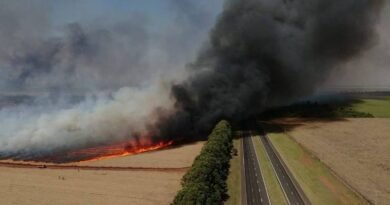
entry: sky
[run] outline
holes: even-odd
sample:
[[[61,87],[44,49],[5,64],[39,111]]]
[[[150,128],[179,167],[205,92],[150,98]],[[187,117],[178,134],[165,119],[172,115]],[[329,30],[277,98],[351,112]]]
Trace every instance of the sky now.
[[[107,21],[119,21],[127,18],[132,14],[136,14],[144,16],[153,26],[163,26],[173,21],[175,17],[174,10],[176,9],[174,3],[181,0],[123,0],[82,0],[84,1],[76,0],[53,0],[50,5],[52,21],[54,25],[61,25],[74,22],[86,21],[88,22],[100,20]],[[222,10],[223,0],[199,0],[192,6],[200,7],[210,14],[214,17]],[[211,24],[212,23],[214,19],[210,19]]]

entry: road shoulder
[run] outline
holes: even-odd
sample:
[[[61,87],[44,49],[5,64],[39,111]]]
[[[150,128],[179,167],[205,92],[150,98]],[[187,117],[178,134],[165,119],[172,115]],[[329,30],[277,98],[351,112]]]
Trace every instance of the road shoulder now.
[[[224,203],[227,205],[241,205],[242,203],[241,199],[242,197],[242,184],[241,186],[242,180],[241,181],[242,175],[241,171],[242,167],[242,156],[241,139],[234,139],[234,147],[237,151],[237,155],[235,157],[234,153],[230,162],[230,167],[229,174],[227,182],[228,186],[228,191],[229,199]]]

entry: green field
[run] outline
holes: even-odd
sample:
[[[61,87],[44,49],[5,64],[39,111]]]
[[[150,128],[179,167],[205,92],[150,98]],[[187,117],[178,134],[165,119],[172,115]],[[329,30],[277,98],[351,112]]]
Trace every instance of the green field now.
[[[228,193],[229,197],[227,201],[224,203],[227,205],[240,205],[241,203],[241,149],[240,142],[241,144],[241,139],[234,139],[234,148],[237,149],[237,156],[233,156],[230,162],[230,167],[229,174],[227,182],[228,186]]]
[[[377,99],[362,99],[361,102],[356,103],[352,105],[352,108],[357,111],[362,112],[369,113],[375,116],[375,117],[384,118],[389,118],[390,116],[390,97],[383,97],[385,98]]]
[[[272,143],[280,154],[294,176],[311,202],[314,204],[322,205],[351,204],[367,204],[367,202],[350,189],[335,177],[329,169],[322,163],[288,136],[284,134],[270,134],[269,136]]]
[[[271,203],[274,204],[282,205],[287,204],[285,197],[277,179],[276,174],[273,169],[270,161],[268,157],[267,156],[265,149],[261,141],[260,140],[259,136],[254,136],[252,138],[257,153],[258,159],[265,183],[269,196]]]

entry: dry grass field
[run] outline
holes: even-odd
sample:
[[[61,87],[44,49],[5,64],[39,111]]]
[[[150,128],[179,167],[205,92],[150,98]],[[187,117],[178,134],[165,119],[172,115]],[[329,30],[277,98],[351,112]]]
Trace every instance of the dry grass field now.
[[[338,174],[344,180],[372,202],[379,204],[385,204],[390,201],[390,119],[348,119],[337,121],[305,121],[294,119],[283,120],[288,134],[294,138],[295,140],[308,149]]]
[[[141,205],[154,204],[169,204],[175,195],[180,188],[180,179],[183,173],[148,172],[130,171],[91,171],[35,169],[0,168],[0,204],[5,205],[11,204],[20,205],[66,205],[105,204],[137,204]]]
[[[0,167],[0,205],[79,205],[92,204],[96,205],[115,204],[149,205],[156,204],[170,204],[180,187],[180,180],[186,171],[166,171],[162,170],[136,171],[93,170],[73,169],[62,169],[17,168]],[[142,167],[147,167],[152,168],[157,167],[161,168],[190,167],[194,158],[198,155],[202,147],[203,143],[183,146],[175,148],[170,148],[159,151],[124,157],[107,159],[100,161],[94,161],[77,163],[78,166]]]

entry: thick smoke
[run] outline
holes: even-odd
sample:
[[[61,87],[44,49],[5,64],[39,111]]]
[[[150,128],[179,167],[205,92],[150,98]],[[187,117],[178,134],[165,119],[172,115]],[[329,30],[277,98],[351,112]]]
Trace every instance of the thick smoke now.
[[[389,67],[390,63],[390,5],[388,2],[382,10],[380,22],[377,26],[376,30],[378,34],[377,45],[376,45],[362,55],[362,56],[351,61],[342,66],[342,69],[338,69],[334,71],[324,86],[326,90],[334,90],[336,89],[348,91],[388,91],[390,88],[390,71]]]
[[[60,109],[58,103],[53,105],[43,104],[32,107],[28,105],[24,105],[13,108],[3,109],[0,113],[1,134],[0,147],[0,156],[4,158],[25,159],[38,159],[48,157],[57,154],[63,154],[69,151],[76,150],[102,145],[108,145],[118,143],[125,141],[138,141],[137,137],[141,135],[149,134],[148,128],[144,126],[146,121],[152,123],[156,117],[152,111],[157,107],[166,106],[165,109],[169,109],[170,101],[164,93],[164,88],[158,87],[149,87],[144,89],[132,88],[122,88],[112,94],[102,94],[88,97],[82,102],[67,108]],[[147,141],[153,139],[151,138],[141,140]]]
[[[226,0],[224,8],[210,34],[209,40],[204,44],[199,43],[211,21],[207,17],[212,17],[202,5],[188,0],[171,0],[173,8],[182,10],[172,25],[158,26],[151,31],[147,16],[134,14],[122,21],[93,23],[77,22],[53,29],[48,16],[49,2],[42,0],[39,4],[3,3],[0,8],[0,88],[11,94],[44,92],[50,94],[43,98],[33,95],[33,99],[17,106],[0,109],[0,157],[17,159],[37,159],[99,145],[113,144],[124,141],[160,140],[201,137],[221,118],[239,121],[255,116],[268,107],[288,103],[299,98],[312,94],[331,72],[342,64],[359,56],[376,42],[375,27],[383,2],[379,0]],[[183,65],[197,48],[201,48],[199,55],[186,72]],[[190,76],[185,80],[171,76]],[[83,95],[74,100],[75,93]]]
[[[358,56],[375,43],[375,28],[383,2],[379,0],[280,0],[270,1],[248,0],[228,0],[223,11],[210,35],[210,44],[200,54],[198,58],[190,67],[193,74],[189,80],[173,87],[172,91],[175,98],[177,112],[172,116],[164,116],[162,122],[158,125],[164,135],[190,134],[199,136],[203,132],[209,130],[218,119],[225,118],[235,121],[245,120],[259,113],[270,106],[288,103],[296,99],[312,94],[321,83],[327,78],[329,73],[340,65]]]
[[[183,68],[201,42],[206,37],[214,15],[202,6],[206,2],[198,3],[187,3],[183,6],[174,0],[168,3],[174,12],[164,20],[156,22],[146,14],[131,12],[108,18],[76,21],[54,22],[52,18],[51,1],[41,0],[33,2],[27,1],[0,2],[0,157],[25,160],[34,159],[50,160],[53,156],[63,156],[67,153],[92,147],[127,142],[137,144],[161,139],[154,136],[148,124],[155,124],[161,109],[170,114],[173,102],[169,97],[170,81],[179,81],[186,72]],[[195,5],[194,13],[188,15],[181,9],[188,9]],[[81,2],[71,1],[72,7],[77,8]],[[67,0],[61,4],[68,5]]]

